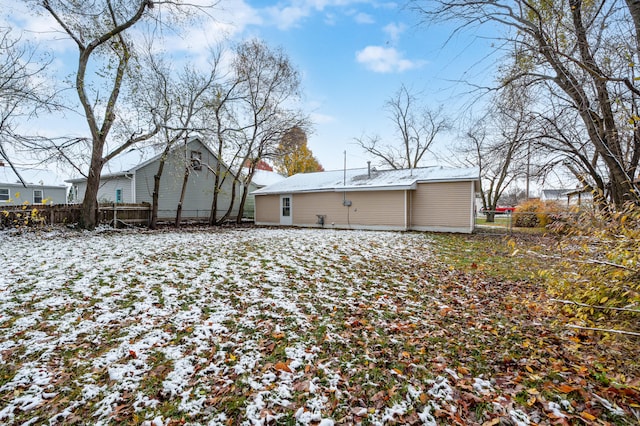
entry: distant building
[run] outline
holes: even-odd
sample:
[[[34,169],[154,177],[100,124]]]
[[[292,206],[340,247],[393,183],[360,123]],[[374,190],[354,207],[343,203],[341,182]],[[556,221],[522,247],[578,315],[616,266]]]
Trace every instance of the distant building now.
[[[14,169],[0,160],[0,208],[3,206],[11,206],[27,204],[65,204],[67,201],[67,187],[62,180],[53,172],[49,170],[37,168],[18,168]]]
[[[584,202],[590,202],[594,199],[592,193],[583,189],[542,189],[540,201],[553,201],[563,205],[571,206],[572,205],[580,205]]]

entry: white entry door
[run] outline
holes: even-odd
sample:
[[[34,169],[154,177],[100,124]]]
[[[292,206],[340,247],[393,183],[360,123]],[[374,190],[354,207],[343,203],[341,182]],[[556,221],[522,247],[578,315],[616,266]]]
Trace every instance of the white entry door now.
[[[292,225],[292,195],[280,195],[280,225]]]

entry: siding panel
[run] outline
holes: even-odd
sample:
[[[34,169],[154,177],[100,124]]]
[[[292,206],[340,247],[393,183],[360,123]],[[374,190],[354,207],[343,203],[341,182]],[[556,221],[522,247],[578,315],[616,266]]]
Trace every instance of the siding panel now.
[[[259,195],[255,197],[255,223],[258,224],[270,225],[279,224],[280,221],[279,216],[279,195]]]
[[[325,226],[351,227],[403,229],[405,225],[404,214],[404,191],[364,191],[362,192],[348,192],[344,194],[340,192],[330,192],[293,194],[293,224],[300,226],[317,226],[318,215],[325,215]],[[351,207],[344,206],[342,201],[345,199],[351,202]]]
[[[470,228],[472,219],[471,214],[472,186],[471,182],[450,182],[446,183],[421,183],[412,194],[412,201],[411,220],[413,228]]]
[[[405,227],[404,213],[405,209],[405,191],[399,190],[397,191],[372,191],[347,193],[347,199],[352,200],[352,205],[350,214],[352,222],[360,225],[373,226],[378,225],[396,227]]]
[[[132,193],[131,191],[132,179],[123,177],[114,178],[105,180],[101,180],[98,192],[97,197],[99,203],[115,203],[116,199],[116,189],[122,189],[122,203],[129,203],[133,202]],[[84,186],[86,190],[86,183]]]
[[[343,197],[341,193],[331,192],[322,192],[318,193],[311,193],[293,194],[292,204],[293,214],[293,224],[300,226],[317,226],[318,219],[317,215],[325,215],[325,225],[333,223],[341,225],[347,225],[347,208],[342,205]]]

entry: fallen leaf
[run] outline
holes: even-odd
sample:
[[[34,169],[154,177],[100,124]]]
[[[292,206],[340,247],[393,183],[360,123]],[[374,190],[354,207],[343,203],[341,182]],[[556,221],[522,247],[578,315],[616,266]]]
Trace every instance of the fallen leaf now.
[[[282,362],[277,362],[274,367],[276,371],[282,371],[286,372],[291,373],[292,371],[286,363]]]
[[[588,412],[586,411],[584,411],[580,413],[580,415],[581,417],[587,420],[592,421],[596,419],[597,418]]]
[[[573,392],[574,391],[579,389],[566,384],[564,384],[559,386],[558,385],[557,390],[560,392],[566,394]]]
[[[470,371],[466,368],[462,366],[459,366],[456,371],[462,375],[466,375],[470,374]]]

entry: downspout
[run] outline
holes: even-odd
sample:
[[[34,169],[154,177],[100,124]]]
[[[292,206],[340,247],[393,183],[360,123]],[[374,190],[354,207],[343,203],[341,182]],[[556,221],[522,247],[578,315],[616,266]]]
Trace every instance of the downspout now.
[[[136,204],[136,175],[135,171],[132,175],[131,184],[132,203]]]
[[[406,188],[404,191],[404,230],[407,231],[408,229],[408,194]]]
[[[475,181],[471,181],[471,219],[470,228],[471,234],[475,229],[476,210],[475,205],[475,194],[476,190],[475,185]]]

